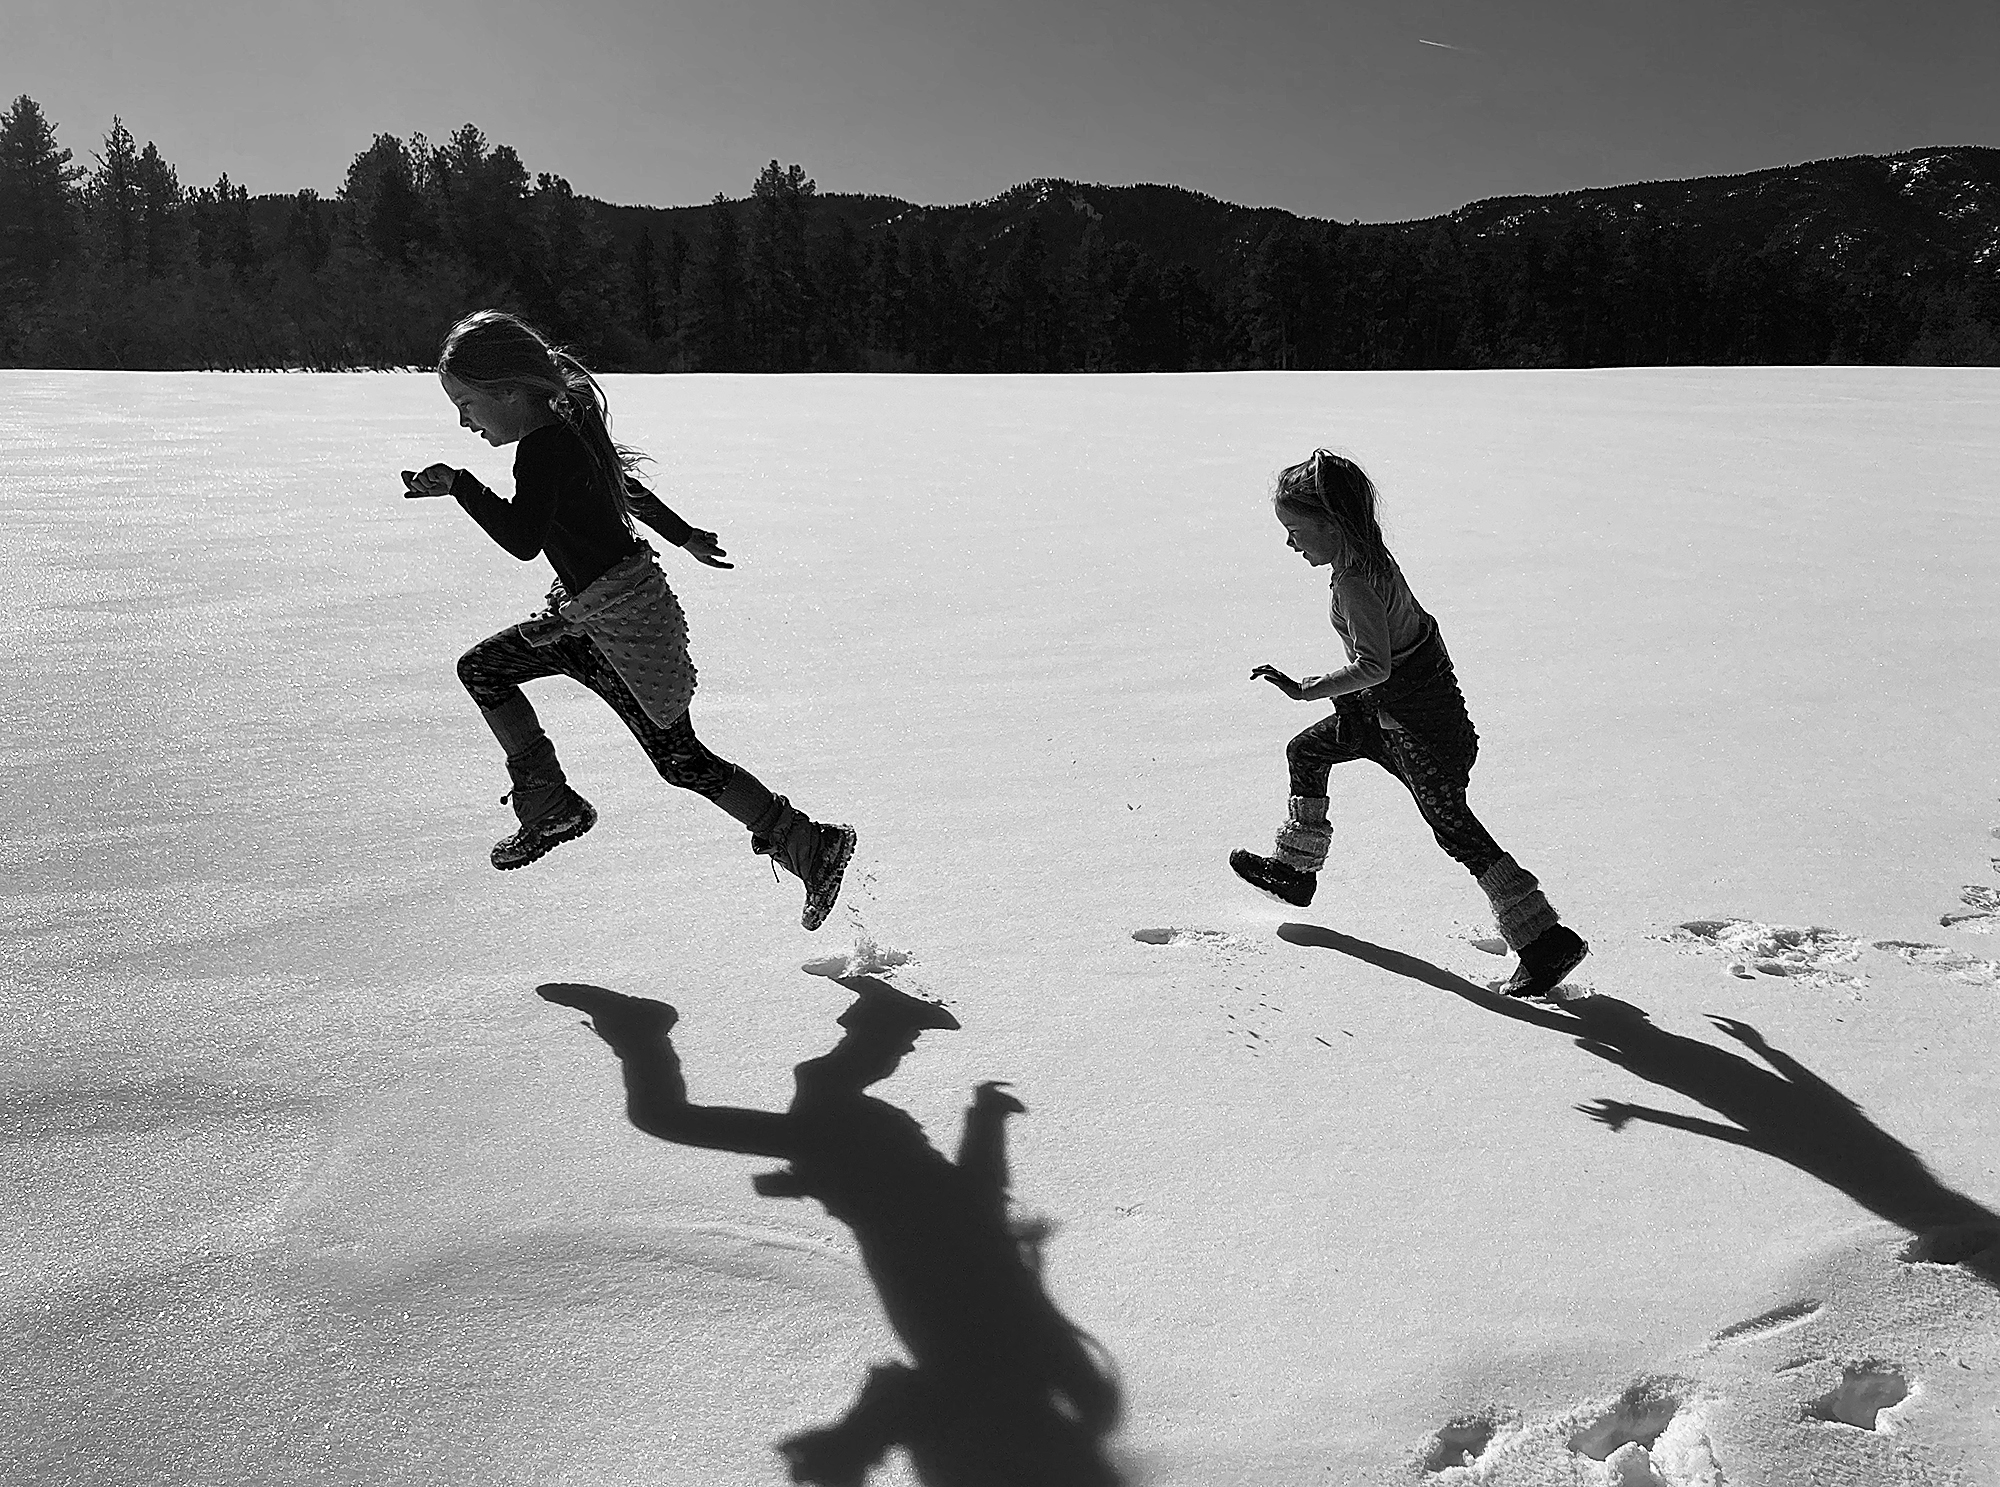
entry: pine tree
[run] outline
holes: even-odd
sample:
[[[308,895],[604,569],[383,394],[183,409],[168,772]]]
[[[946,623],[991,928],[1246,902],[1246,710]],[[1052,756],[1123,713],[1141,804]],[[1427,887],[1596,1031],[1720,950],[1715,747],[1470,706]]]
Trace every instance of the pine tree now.
[[[1055,357],[1059,347],[1056,297],[1051,281],[1048,246],[1039,219],[1030,217],[1000,275],[1001,371],[1055,371]]]
[[[138,158],[135,168],[143,262],[148,277],[161,278],[176,269],[184,238],[183,206],[185,197],[173,166],[164,160],[153,142],[148,141]]]
[[[602,366],[619,357],[614,348],[630,337],[625,328],[628,306],[614,252],[589,200],[577,197],[566,179],[546,173],[539,175],[526,206],[534,226],[524,267],[532,314],[540,326],[558,340],[579,347],[588,363]]]
[[[867,269],[866,340],[872,370],[899,370],[908,367],[911,347],[910,287],[902,238],[893,224],[884,228],[871,247]]]
[[[1094,372],[1118,370],[1112,346],[1118,311],[1113,283],[1111,259],[1098,221],[1094,219],[1087,222],[1066,274],[1070,308],[1068,320],[1074,335],[1073,362],[1081,370]]]
[[[648,223],[642,221],[639,235],[632,253],[632,274],[635,299],[641,333],[649,344],[657,344],[665,335],[665,317],[661,299],[659,269],[656,246]]]
[[[187,198],[194,231],[196,259],[204,269],[220,265],[233,271],[240,280],[249,276],[257,261],[256,239],[251,222],[247,189],[232,183],[225,171],[213,187],[199,188]]]
[[[689,302],[692,282],[693,249],[686,235],[672,228],[661,263],[661,301],[663,321],[663,343],[669,348],[667,365],[675,370],[685,370],[688,365]]]
[[[745,285],[742,236],[733,205],[719,192],[711,204],[708,236],[697,265],[694,310],[695,331],[700,369],[711,371],[744,370],[742,340]]]
[[[375,256],[387,264],[407,266],[413,263],[420,246],[432,236],[432,226],[417,191],[416,170],[411,151],[396,135],[382,134],[351,163],[339,195],[345,215],[360,242]]]
[[[296,261],[309,273],[316,273],[325,262],[331,249],[331,237],[318,193],[310,188],[304,188],[294,197],[285,232],[285,253]]]
[[[491,147],[480,129],[467,122],[454,132],[444,145],[426,152],[417,169],[419,188],[428,200],[447,249],[485,278],[492,289],[513,284],[521,278],[532,237],[529,174],[514,150],[506,145]],[[543,285],[540,296],[547,300],[558,292],[555,286]]]
[[[71,164],[71,151],[58,147],[54,129],[33,99],[24,94],[0,118],[0,281],[16,276],[35,286],[44,285],[72,248],[75,232],[76,199],[74,182],[83,174],[82,168]]]
[[[837,218],[832,232],[819,238],[814,251],[812,277],[818,288],[818,312],[813,323],[809,362],[815,370],[848,371],[859,369],[865,334],[867,292],[863,250],[852,224],[845,217]]]
[[[816,195],[816,185],[797,163],[781,168],[775,159],[768,163],[752,187],[747,283],[750,353],[756,370],[799,371],[807,367],[808,324],[813,317],[815,296],[806,247],[806,221]]]
[[[143,211],[136,140],[116,115],[105,139],[103,153],[96,156],[97,168],[90,176],[88,191],[96,250],[102,262],[122,270],[143,254]]]

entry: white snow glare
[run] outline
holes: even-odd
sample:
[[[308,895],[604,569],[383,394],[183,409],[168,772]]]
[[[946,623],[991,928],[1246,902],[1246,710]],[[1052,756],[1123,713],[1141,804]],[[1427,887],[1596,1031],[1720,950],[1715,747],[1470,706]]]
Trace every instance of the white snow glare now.
[[[510,455],[466,434],[431,377],[0,373],[0,541],[20,586],[8,612],[4,919],[13,1027],[0,1061],[0,1481],[11,1487],[738,1487],[812,1480],[1222,1486],[1977,1484],[2000,1458],[2000,980],[1993,936],[2000,722],[2000,371],[1828,368],[1076,378],[608,377],[619,438],[652,452],[664,498],[727,547],[733,571],[662,555],[691,627],[700,737],[860,843],[840,907],[816,935],[735,822],[657,778],[608,708],[566,680],[528,689],[598,825],[520,872],[495,873],[486,852],[512,825],[501,758],[453,671],[460,652],[538,605],[547,565],[513,561],[446,500],[404,500],[396,471],[446,460],[507,491]],[[1267,501],[1274,471],[1321,444],[1352,454],[1381,486],[1391,547],[1445,634],[1482,740],[1472,804],[1593,948],[1556,1006],[1507,1001],[1487,904],[1380,770],[1335,771],[1332,856],[1310,910],[1259,898],[1227,869],[1232,847],[1266,851],[1286,809],[1285,741],[1322,713],[1248,676],[1338,665],[1322,573],[1289,552]],[[721,1110],[706,1149],[634,1128],[611,1049],[539,986],[595,1008],[665,1001],[691,1100]],[[1062,1407],[1006,1438],[937,1380],[1039,1339]]]

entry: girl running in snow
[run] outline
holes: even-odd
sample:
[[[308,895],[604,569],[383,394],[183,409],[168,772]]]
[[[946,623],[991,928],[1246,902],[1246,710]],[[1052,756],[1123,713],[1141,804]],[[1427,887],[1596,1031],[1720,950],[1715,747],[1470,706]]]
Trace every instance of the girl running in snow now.
[[[596,810],[571,787],[520,683],[562,673],[584,684],[614,707],[666,782],[702,795],[750,830],[753,852],[770,855],[805,884],[804,928],[817,929],[832,908],[857,837],[851,826],[816,823],[743,769],[715,755],[695,735],[687,712],[696,681],[682,611],[657,564],[655,551],[634,532],[634,516],[705,565],[730,568],[715,534],[691,527],[630,475],[640,456],[611,440],[607,399],[587,368],[516,317],[487,309],[465,317],[449,332],[438,362],[440,380],[462,423],[495,446],[516,444],[513,500],[499,498],[465,470],[438,463],[405,478],[410,496],[452,496],[495,541],[522,561],[546,554],[557,576],[544,611],[473,646],[458,662],[458,674],[505,752],[518,830],[494,846],[490,859],[499,870],[520,868],[593,827]]]
[[[1297,680],[1266,664],[1251,671],[1295,700],[1334,699],[1335,712],[1293,737],[1287,748],[1291,799],[1271,858],[1237,849],[1229,861],[1240,877],[1285,902],[1302,907],[1310,903],[1331,842],[1326,797],[1331,765],[1367,758],[1390,772],[1408,789],[1443,849],[1471,873],[1491,903],[1501,934],[1520,960],[1504,991],[1512,996],[1546,996],[1586,957],[1588,945],[1559,920],[1533,876],[1497,845],[1466,804],[1466,789],[1478,742],[1436,622],[1417,601],[1380,533],[1375,486],[1354,462],[1321,449],[1280,474],[1273,501],[1290,546],[1312,566],[1331,568],[1331,619],[1350,661],[1334,673]]]

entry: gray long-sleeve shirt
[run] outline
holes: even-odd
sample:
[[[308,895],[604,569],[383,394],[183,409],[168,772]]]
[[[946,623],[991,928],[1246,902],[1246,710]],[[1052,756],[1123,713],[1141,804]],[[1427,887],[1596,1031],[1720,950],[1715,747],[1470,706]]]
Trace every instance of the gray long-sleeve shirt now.
[[[1418,602],[1393,558],[1387,576],[1375,578],[1359,567],[1335,570],[1330,579],[1332,625],[1342,640],[1350,664],[1309,683],[1309,695],[1329,699],[1368,688],[1386,679],[1398,663],[1408,658],[1426,639],[1436,624]]]

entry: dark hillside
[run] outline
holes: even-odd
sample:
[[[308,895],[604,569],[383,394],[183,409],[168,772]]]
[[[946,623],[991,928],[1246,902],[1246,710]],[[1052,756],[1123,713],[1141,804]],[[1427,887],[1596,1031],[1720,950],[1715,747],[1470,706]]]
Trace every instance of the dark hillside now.
[[[381,134],[355,158],[338,194],[250,197],[224,175],[213,187],[184,188],[170,164],[117,123],[81,167],[32,100],[22,97],[0,119],[0,364],[107,367],[345,367],[427,364],[447,326],[469,308],[489,304],[523,313],[605,370],[1165,371],[1239,368],[1415,368],[1846,362],[2000,364],[2000,150],[1969,146],[1820,161],[1745,174],[1479,201],[1436,219],[1390,224],[1342,223],[1241,206],[1169,185],[1105,186],[1042,178],[974,203],[930,207],[879,195],[822,193],[801,167],[768,162],[742,198],[674,208],[596,203],[466,124],[442,144]]]

